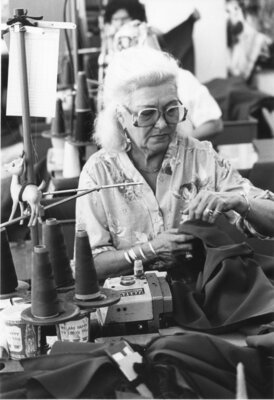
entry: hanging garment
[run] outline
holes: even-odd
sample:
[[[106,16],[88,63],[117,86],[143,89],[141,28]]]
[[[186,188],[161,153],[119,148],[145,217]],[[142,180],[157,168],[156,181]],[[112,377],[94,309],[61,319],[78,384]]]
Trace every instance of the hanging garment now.
[[[273,257],[256,254],[247,243],[234,243],[233,239],[215,225],[199,221],[188,221],[180,226],[180,231],[191,235],[202,240],[206,250],[206,258],[204,266],[198,276],[194,289],[181,280],[171,280],[171,287],[174,310],[174,318],[178,325],[191,329],[212,332],[233,330],[250,322],[255,323],[269,322],[274,319],[274,261]]]

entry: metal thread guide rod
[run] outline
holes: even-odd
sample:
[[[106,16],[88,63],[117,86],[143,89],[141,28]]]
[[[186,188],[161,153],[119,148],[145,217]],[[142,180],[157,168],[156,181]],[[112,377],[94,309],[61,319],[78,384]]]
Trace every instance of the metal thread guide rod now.
[[[13,26],[14,32],[16,36],[17,47],[19,52],[19,58],[20,66],[19,64],[20,84],[21,103],[22,111],[22,123],[24,150],[26,159],[27,173],[27,178],[28,182],[35,182],[34,165],[34,161],[31,140],[31,126],[30,117],[29,96],[28,89],[27,66],[26,59],[25,36],[26,29],[20,22],[16,22]],[[30,227],[32,244],[34,246],[39,243],[38,226],[37,225]],[[24,9],[14,9],[14,18],[24,15]]]

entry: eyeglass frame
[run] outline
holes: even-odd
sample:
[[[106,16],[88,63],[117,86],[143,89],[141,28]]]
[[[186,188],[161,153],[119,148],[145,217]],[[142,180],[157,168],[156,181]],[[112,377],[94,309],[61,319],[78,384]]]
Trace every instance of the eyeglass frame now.
[[[177,125],[177,124],[186,120],[187,112],[188,114],[188,109],[185,107],[184,107],[182,103],[178,98],[177,100],[180,106],[183,106],[184,113],[183,119],[182,120],[177,122],[178,123],[171,123],[167,122],[165,115],[165,112],[170,108],[178,106],[179,105],[175,105],[167,107],[164,111],[160,111],[158,108],[154,107],[148,107],[138,111],[137,113],[133,113],[127,106],[123,105],[123,106],[132,116],[132,122],[133,126],[141,128],[148,127],[155,125],[162,115],[167,125]],[[141,112],[145,110],[156,110],[159,112],[159,116],[158,118],[153,124],[144,126],[138,126],[138,118]]]

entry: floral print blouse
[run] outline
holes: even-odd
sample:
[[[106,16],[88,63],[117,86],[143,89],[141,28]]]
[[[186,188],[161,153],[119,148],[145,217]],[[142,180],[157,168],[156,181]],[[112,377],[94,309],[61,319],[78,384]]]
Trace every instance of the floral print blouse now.
[[[181,213],[201,189],[215,191],[245,192],[248,197],[260,197],[274,200],[274,194],[255,187],[232,168],[229,162],[221,158],[214,150],[210,142],[204,141],[200,142],[190,137],[176,138],[169,146],[158,175],[155,194],[129,158],[126,152],[110,152],[102,149],[91,156],[84,166],[79,179],[79,188],[86,189],[98,186],[129,182],[140,182],[140,185],[115,187],[96,191],[78,198],[76,204],[76,229],[84,229],[88,233],[91,247],[94,255],[107,250],[118,250],[151,240],[165,230],[178,227],[181,220]],[[236,224],[239,229],[252,236],[262,237],[253,228],[236,213],[231,211],[228,216],[231,222]]]

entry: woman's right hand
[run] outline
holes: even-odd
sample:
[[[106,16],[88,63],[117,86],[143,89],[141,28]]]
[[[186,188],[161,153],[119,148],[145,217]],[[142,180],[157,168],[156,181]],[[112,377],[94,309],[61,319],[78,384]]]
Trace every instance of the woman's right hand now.
[[[174,228],[169,230],[165,231],[160,234],[154,239],[151,242],[152,245],[160,260],[164,261],[169,265],[175,261],[175,258],[192,250],[192,243],[188,242],[193,239],[193,236],[181,233],[178,233],[178,229]]]

